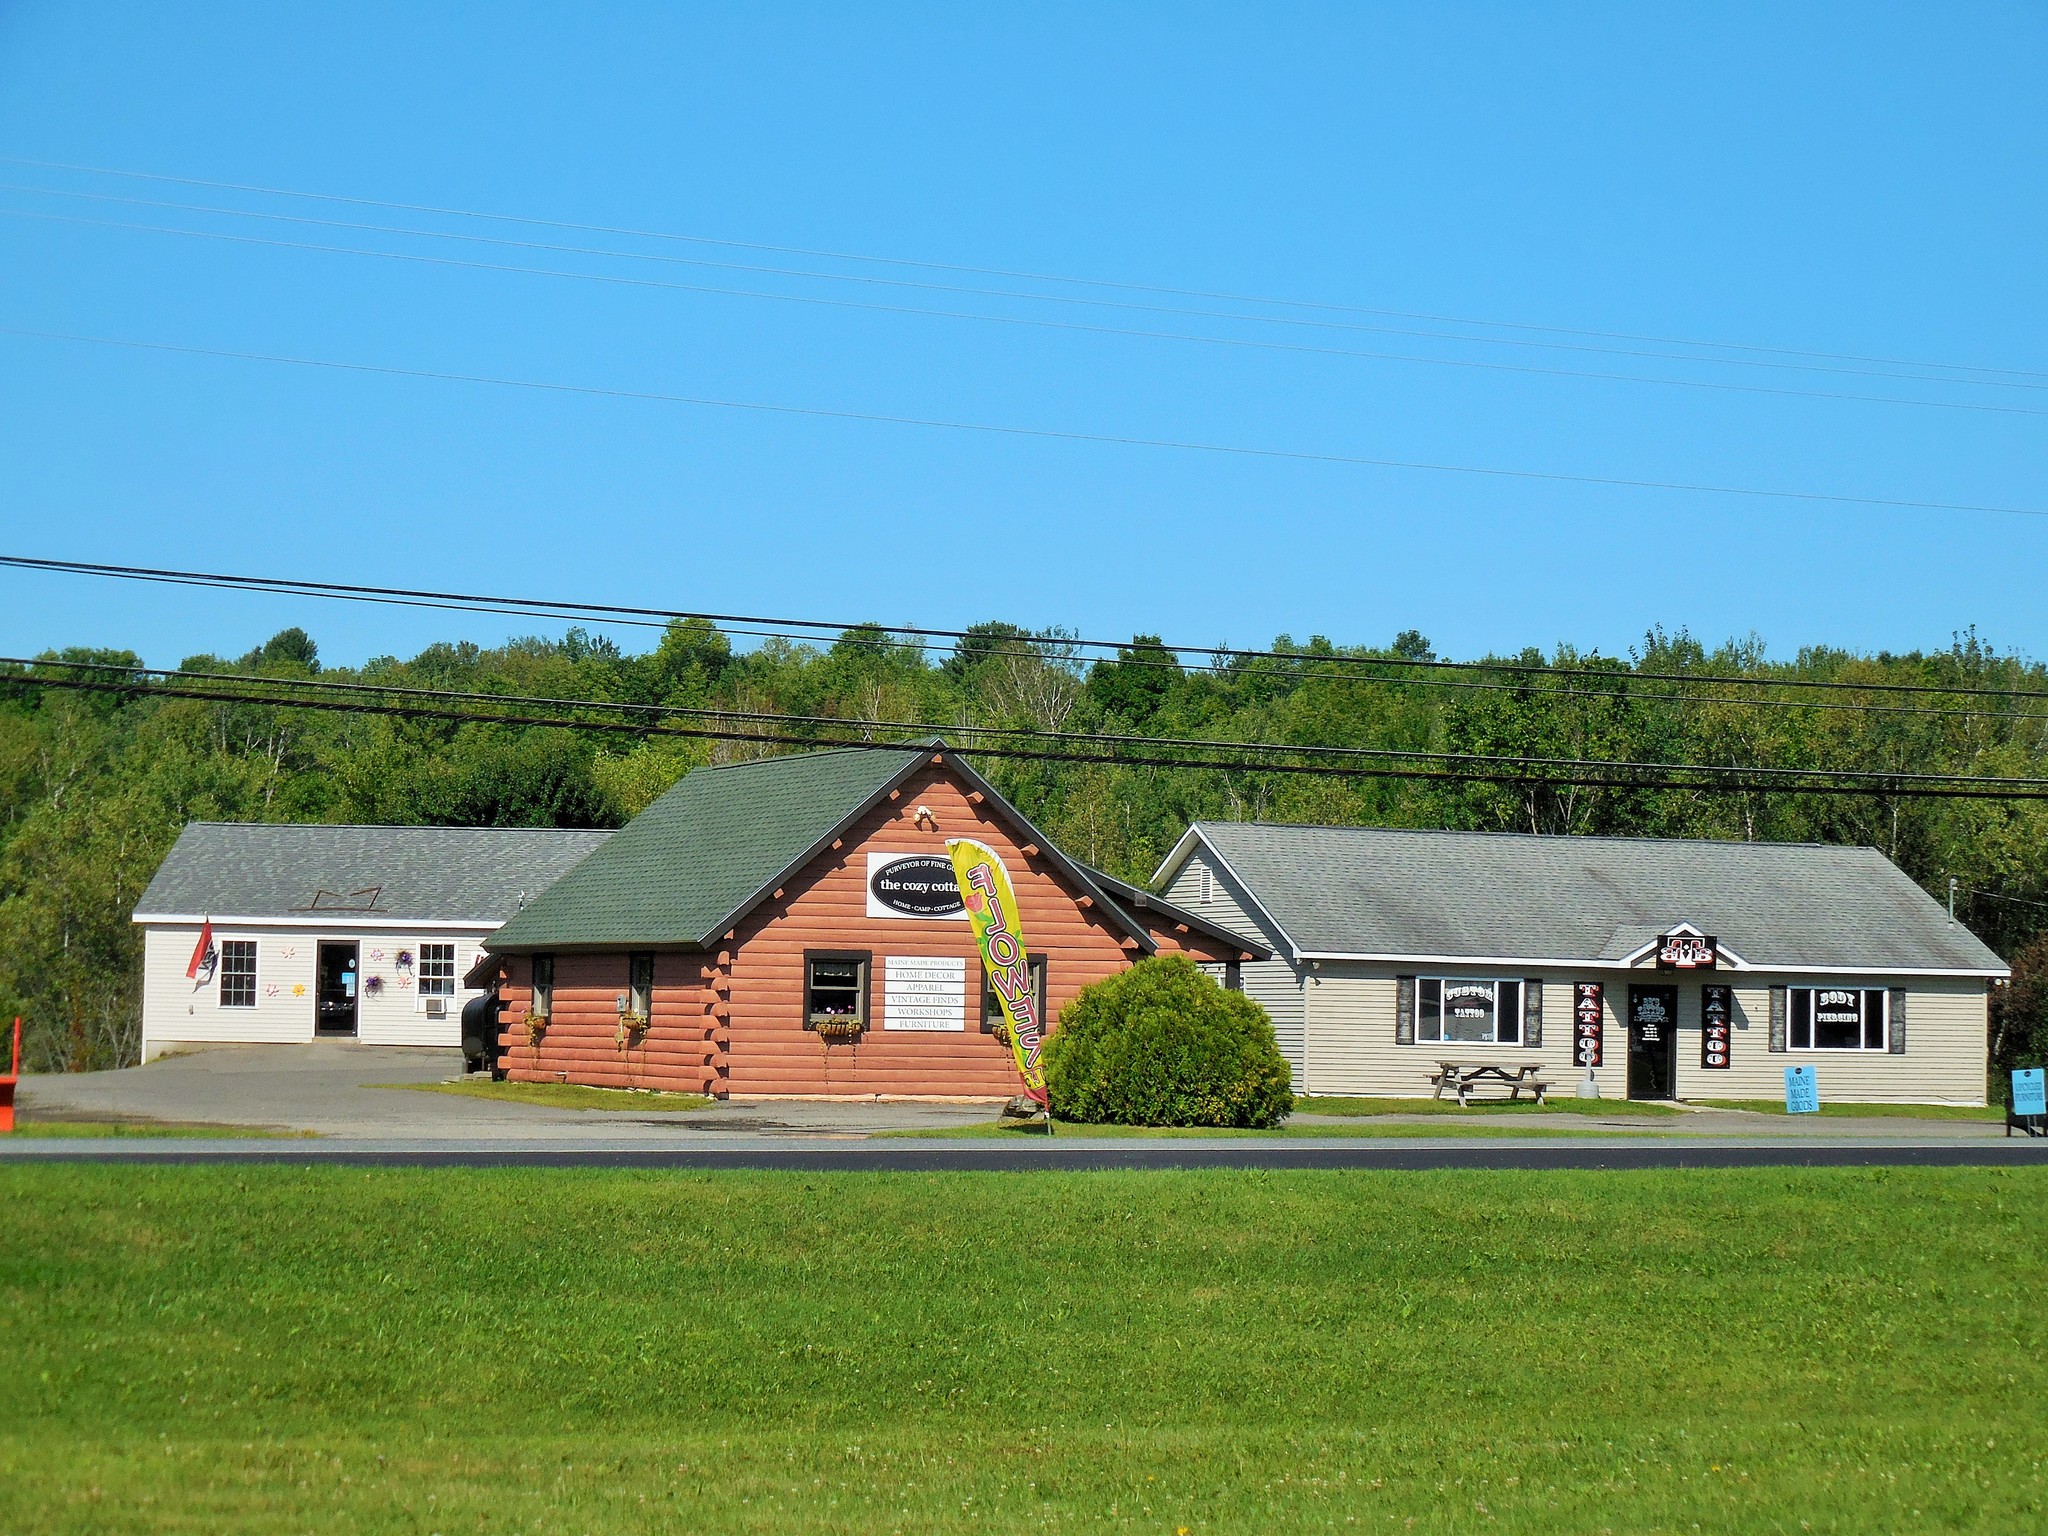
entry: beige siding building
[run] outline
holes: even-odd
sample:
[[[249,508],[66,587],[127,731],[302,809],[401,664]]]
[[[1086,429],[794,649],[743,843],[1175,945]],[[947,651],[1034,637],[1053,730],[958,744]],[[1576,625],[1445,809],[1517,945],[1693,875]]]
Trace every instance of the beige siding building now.
[[[1243,989],[1269,1009],[1300,1092],[1315,1095],[1427,1096],[1441,1064],[1533,1066],[1555,1093],[1570,1093],[1590,1075],[1603,1097],[1781,1100],[1786,1066],[1813,1066],[1823,1101],[1983,1103],[1986,1095],[1988,989],[2009,975],[2003,962],[1878,852],[1863,848],[1206,823],[1190,828],[1154,881],[1169,899],[1268,943],[1272,959],[1242,966]]]
[[[132,920],[144,928],[142,1060],[188,1043],[297,1043],[330,1036],[371,1044],[455,1047],[461,1040],[461,1007],[483,992],[464,983],[487,938],[521,907],[603,842],[606,832],[518,828],[470,828],[196,823],[186,828],[138,903]]]

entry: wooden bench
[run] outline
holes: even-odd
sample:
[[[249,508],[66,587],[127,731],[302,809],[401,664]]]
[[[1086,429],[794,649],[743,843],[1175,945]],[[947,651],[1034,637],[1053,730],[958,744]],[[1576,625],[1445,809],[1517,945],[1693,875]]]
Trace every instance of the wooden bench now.
[[[1464,1064],[1443,1060],[1430,1080],[1434,1086],[1433,1098],[1440,1100],[1447,1089],[1454,1093],[1461,1107],[1469,1107],[1470,1098],[1475,1089],[1499,1087],[1505,1089],[1510,1102],[1518,1102],[1524,1092],[1530,1093],[1538,1106],[1544,1105],[1550,1085],[1535,1075],[1541,1070],[1537,1064],[1529,1063],[1508,1067],[1492,1064]]]

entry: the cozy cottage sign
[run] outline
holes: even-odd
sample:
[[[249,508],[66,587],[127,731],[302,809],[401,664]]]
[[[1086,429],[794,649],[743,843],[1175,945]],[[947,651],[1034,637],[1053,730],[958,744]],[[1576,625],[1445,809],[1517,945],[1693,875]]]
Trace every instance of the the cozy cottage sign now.
[[[950,858],[941,855],[870,852],[867,857],[867,917],[965,921],[967,916]]]

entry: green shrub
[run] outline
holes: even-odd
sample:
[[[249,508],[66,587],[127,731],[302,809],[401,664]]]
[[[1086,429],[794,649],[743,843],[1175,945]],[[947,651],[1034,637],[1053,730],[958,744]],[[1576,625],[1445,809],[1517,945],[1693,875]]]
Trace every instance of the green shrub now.
[[[1280,1052],[1267,1011],[1241,993],[1227,991],[1182,955],[1150,959],[1084,989],[1062,1012],[1044,1052],[1052,1113],[1067,1121],[1155,1126],[1270,1127],[1293,1110],[1289,1066]]]

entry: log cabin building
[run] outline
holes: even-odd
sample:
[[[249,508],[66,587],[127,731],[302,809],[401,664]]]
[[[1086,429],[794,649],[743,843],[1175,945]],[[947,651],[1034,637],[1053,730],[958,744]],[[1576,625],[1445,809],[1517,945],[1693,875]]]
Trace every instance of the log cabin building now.
[[[512,1080],[704,1092],[717,1097],[842,1097],[1007,1098],[1019,1081],[946,854],[947,839],[969,837],[995,848],[1010,872],[1043,1016],[1051,1020],[1081,988],[1153,953],[1185,953],[1233,985],[1243,964],[1271,959],[1266,943],[1073,861],[941,740],[917,746],[836,749],[695,770],[492,934],[469,981],[493,988],[500,1005],[499,1069]]]

